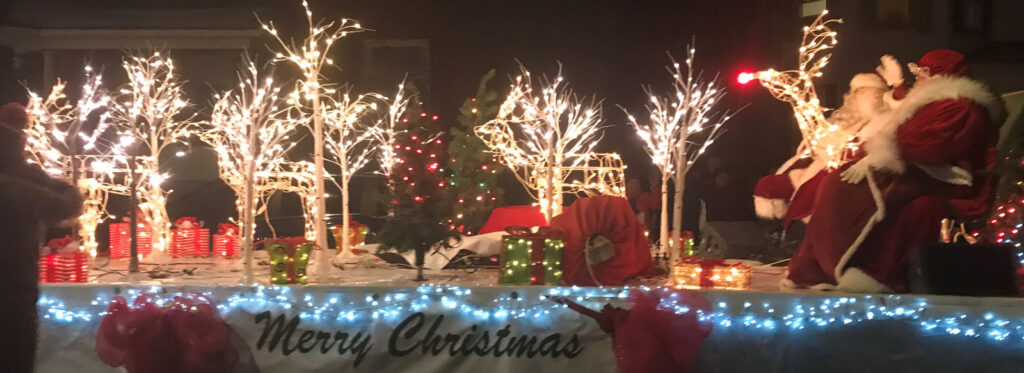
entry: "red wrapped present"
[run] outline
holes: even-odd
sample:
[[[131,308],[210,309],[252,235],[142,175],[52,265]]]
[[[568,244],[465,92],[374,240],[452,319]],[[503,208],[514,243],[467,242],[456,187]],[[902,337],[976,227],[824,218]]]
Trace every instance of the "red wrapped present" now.
[[[226,257],[234,257],[238,255],[240,250],[240,244],[239,227],[233,224],[225,223],[220,223],[218,226],[218,231],[213,237],[213,251],[217,256]]]
[[[672,276],[672,286],[677,288],[698,289],[718,289],[745,290],[750,288],[752,280],[752,270],[749,266],[742,264],[726,264],[722,258],[700,258],[691,256],[684,258],[674,266]]]
[[[70,236],[50,240],[42,250],[38,263],[39,269],[39,281],[46,283],[73,282],[88,282],[88,257],[86,253],[80,250],[80,245]]]
[[[112,223],[109,226],[109,254],[110,258],[127,258],[130,254],[130,223],[126,222]],[[152,231],[147,224],[140,222],[136,231],[137,249],[140,257],[144,257],[150,254],[152,250]]]
[[[210,240],[209,229],[203,228],[195,217],[182,217],[177,220],[175,224],[177,228],[172,231],[172,240],[169,251],[172,258],[187,257],[202,257],[209,256],[210,250],[209,244]]]

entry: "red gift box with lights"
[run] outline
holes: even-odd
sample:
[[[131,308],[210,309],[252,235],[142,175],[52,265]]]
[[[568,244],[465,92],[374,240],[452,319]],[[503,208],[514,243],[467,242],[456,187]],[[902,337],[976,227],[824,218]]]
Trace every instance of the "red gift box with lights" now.
[[[752,281],[752,268],[741,263],[733,264],[726,264],[722,258],[702,258],[690,256],[682,258],[674,267],[672,274],[672,286],[677,288],[696,289],[715,289],[746,290],[750,288]]]
[[[78,282],[88,282],[88,257],[86,253],[80,250],[79,244],[69,236],[50,240],[43,249],[38,261],[39,271],[39,281],[45,283]]]
[[[175,224],[177,228],[172,231],[172,239],[169,251],[171,258],[190,257],[202,257],[209,256],[210,252],[210,236],[209,229],[201,227],[198,221],[195,217],[182,217],[177,220]]]
[[[130,254],[131,243],[130,236],[130,223],[126,222],[112,223],[109,226],[109,257],[113,259],[118,258],[127,258]],[[152,232],[148,225],[144,223],[138,223],[136,233],[137,249],[140,256],[144,257],[150,254],[152,250]]]
[[[234,257],[239,255],[240,247],[239,227],[237,225],[225,223],[218,224],[218,232],[213,235],[213,251],[215,255],[222,257]]]

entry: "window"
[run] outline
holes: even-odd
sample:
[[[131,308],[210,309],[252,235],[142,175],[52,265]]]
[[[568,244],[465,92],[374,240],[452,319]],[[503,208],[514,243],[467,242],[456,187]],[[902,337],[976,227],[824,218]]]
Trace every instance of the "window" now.
[[[991,22],[991,1],[985,0],[955,0],[953,3],[953,9],[952,13],[953,19],[954,32],[961,33],[985,33],[989,30]]]
[[[430,67],[429,44],[428,40],[414,39],[404,40],[367,40],[365,46],[364,61],[366,82],[370,88],[388,92],[394,90],[396,85],[408,74],[407,81],[415,85],[422,97],[429,96],[430,86]]]
[[[927,32],[931,31],[933,11],[931,0],[864,0],[861,14],[864,25],[867,30],[887,31],[896,30],[901,30]]]

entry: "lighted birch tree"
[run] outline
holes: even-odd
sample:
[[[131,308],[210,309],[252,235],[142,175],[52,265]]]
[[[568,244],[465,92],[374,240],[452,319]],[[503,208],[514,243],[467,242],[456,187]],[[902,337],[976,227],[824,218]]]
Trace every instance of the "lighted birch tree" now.
[[[265,186],[267,175],[276,171],[284,161],[286,153],[295,145],[290,136],[295,130],[295,121],[286,116],[285,97],[275,85],[270,73],[261,73],[254,63],[250,62],[238,74],[239,82],[238,87],[215,96],[216,101],[212,111],[209,128],[201,133],[201,138],[212,146],[217,155],[219,176],[235,192],[242,240],[243,270],[242,283],[252,283],[252,251],[257,217],[266,207],[262,195],[269,192]]]
[[[579,98],[568,86],[561,74],[561,68],[554,79],[539,78],[539,87],[535,88],[531,74],[524,66],[520,65],[520,74],[513,79],[510,92],[500,107],[496,118],[476,128],[475,132],[492,152],[507,166],[538,202],[544,215],[549,219],[562,211],[562,193],[569,174],[566,169],[579,166],[588,159],[600,138],[601,118],[600,102],[595,99]]]
[[[151,228],[155,260],[163,259],[170,237],[171,222],[166,211],[166,198],[171,191],[165,191],[161,186],[170,174],[160,172],[160,155],[174,144],[186,145],[189,138],[197,128],[193,120],[194,114],[184,112],[190,104],[182,89],[183,83],[175,72],[172,59],[155,52],[148,57],[130,56],[123,61],[122,65],[128,76],[128,82],[119,91],[112,104],[112,121],[135,140],[130,153],[139,153],[150,160],[143,163],[148,170],[143,170],[148,180],[138,183],[142,202],[139,207],[146,215],[145,219]]]
[[[71,184],[78,187],[83,196],[84,207],[75,231],[83,248],[95,257],[98,247],[95,234],[98,224],[106,218],[106,203],[109,190],[96,178],[103,178],[106,170],[93,170],[92,162],[103,161],[94,158],[120,154],[120,143],[105,143],[103,137],[110,128],[109,113],[105,110],[111,99],[102,85],[102,75],[96,72],[89,66],[84,66],[84,80],[78,99],[72,103],[65,94],[66,84],[59,79],[45,98],[30,91],[27,109],[29,119],[26,131],[26,153],[30,162],[38,165],[52,175],[68,178]],[[99,113],[94,126],[90,118],[95,113]]]
[[[372,158],[374,147],[371,141],[377,129],[363,123],[367,116],[376,110],[375,100],[380,99],[379,95],[369,94],[358,95],[354,99],[347,91],[338,97],[327,96],[324,104],[325,134],[326,145],[333,162],[338,166],[340,175],[336,183],[341,192],[342,208],[341,216],[342,232],[342,242],[337,243],[339,248],[338,260],[350,255],[349,212],[349,184],[354,174],[364,167]],[[327,262],[323,261],[317,265],[327,266]],[[326,272],[328,267],[319,268]]]
[[[695,73],[693,67],[695,49],[690,47],[683,65],[672,58],[672,65],[667,68],[672,77],[673,94],[660,96],[647,86],[645,90],[651,101],[646,107],[649,117],[647,122],[642,124],[632,115],[627,114],[630,123],[644,142],[645,149],[662,176],[659,242],[662,250],[668,251],[672,262],[678,259],[678,250],[673,250],[671,243],[679,241],[682,224],[683,197],[686,175],[693,164],[708,148],[720,134],[721,127],[733,115],[728,111],[720,114],[713,111],[725,94],[716,77],[704,81],[702,73]],[[668,189],[670,179],[675,186],[672,230],[669,238]]]
[[[306,1],[302,1],[308,25],[308,32],[305,38],[297,44],[292,40],[288,42],[282,39],[272,21],[261,24],[263,29],[273,36],[277,42],[279,51],[276,55],[276,60],[289,62],[299,69],[302,75],[289,103],[299,110],[311,131],[314,145],[313,154],[316,213],[314,217],[316,244],[322,249],[327,247],[326,209],[324,180],[326,177],[324,169],[325,130],[325,108],[323,104],[323,98],[335,93],[328,83],[321,83],[323,70],[326,66],[333,65],[333,60],[327,56],[331,48],[337,40],[352,33],[364,31],[359,23],[349,19],[341,19],[335,22],[313,21],[313,14]],[[329,267],[318,267],[326,271]],[[326,276],[326,273],[320,273],[319,276]]]

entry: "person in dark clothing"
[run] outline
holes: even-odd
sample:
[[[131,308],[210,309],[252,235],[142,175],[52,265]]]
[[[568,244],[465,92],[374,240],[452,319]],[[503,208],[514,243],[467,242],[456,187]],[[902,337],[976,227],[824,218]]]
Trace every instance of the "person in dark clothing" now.
[[[77,190],[67,183],[52,178],[36,165],[28,164],[24,156],[25,138],[23,131],[27,123],[27,115],[23,106],[11,103],[0,107],[0,239],[3,243],[0,247],[0,256],[8,264],[0,273],[0,282],[5,288],[4,296],[0,297],[0,330],[5,334],[0,340],[0,358],[6,372],[19,373],[33,371],[37,331],[38,265],[39,246],[46,228],[80,215],[82,207],[81,198]]]

